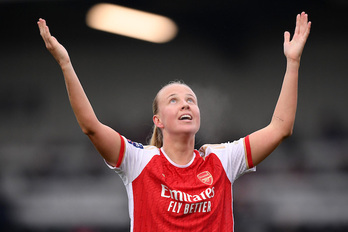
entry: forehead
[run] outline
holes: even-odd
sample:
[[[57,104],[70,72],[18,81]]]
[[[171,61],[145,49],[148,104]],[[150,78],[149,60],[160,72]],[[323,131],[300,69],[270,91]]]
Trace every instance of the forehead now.
[[[191,88],[186,85],[182,84],[171,84],[166,86],[162,89],[160,91],[157,96],[161,99],[166,98],[173,95],[191,95],[195,97],[196,97],[195,93],[193,92]]]

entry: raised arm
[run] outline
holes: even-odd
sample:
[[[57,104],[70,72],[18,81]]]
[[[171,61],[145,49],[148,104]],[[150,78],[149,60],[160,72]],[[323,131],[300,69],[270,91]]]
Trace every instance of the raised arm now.
[[[118,160],[121,141],[119,134],[109,127],[99,122],[76,74],[74,70],[67,51],[56,39],[55,37],[51,36],[48,26],[46,24],[45,20],[39,18],[38,24],[39,30],[47,48],[61,67],[64,77],[70,103],[79,124],[82,130],[90,139],[98,151],[109,164],[116,166]]]
[[[281,90],[273,115],[271,122],[268,126],[251,134],[249,137],[252,157],[253,164],[257,165],[269,155],[283,140],[292,134],[297,105],[298,79],[298,74],[300,65],[300,61],[303,49],[310,32],[311,22],[308,22],[308,15],[303,12],[297,15],[296,26],[292,40],[290,40],[290,32],[284,32],[284,51],[287,61],[286,70]]]

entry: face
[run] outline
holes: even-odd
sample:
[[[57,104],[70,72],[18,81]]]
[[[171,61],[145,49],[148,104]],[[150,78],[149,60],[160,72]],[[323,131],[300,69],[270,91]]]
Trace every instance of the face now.
[[[154,115],[153,120],[157,127],[161,128],[163,134],[172,134],[170,133],[178,134],[182,133],[195,135],[198,131],[200,126],[200,112],[199,110],[196,96],[192,90],[188,86],[181,84],[170,84],[162,89],[158,94],[157,98],[158,102],[158,113]]]

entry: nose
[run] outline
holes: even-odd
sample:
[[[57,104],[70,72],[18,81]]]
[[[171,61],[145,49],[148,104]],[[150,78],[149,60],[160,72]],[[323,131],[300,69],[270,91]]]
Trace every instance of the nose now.
[[[186,102],[184,102],[181,108],[183,110],[191,108],[190,107],[188,103]]]

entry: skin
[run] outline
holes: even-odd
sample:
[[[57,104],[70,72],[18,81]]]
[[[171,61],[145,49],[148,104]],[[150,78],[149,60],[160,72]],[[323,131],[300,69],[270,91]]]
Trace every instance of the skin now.
[[[286,70],[280,94],[270,124],[264,128],[251,134],[250,137],[250,142],[252,157],[254,165],[258,164],[262,161],[286,138],[292,135],[297,106],[298,86],[298,75],[301,57],[304,47],[309,35],[311,27],[311,22],[308,22],[308,15],[304,12],[297,14],[295,31],[292,40],[290,40],[290,33],[286,31],[284,34],[284,55],[286,56],[287,62]]]
[[[284,52],[287,62],[286,70],[281,91],[270,124],[260,130],[249,135],[253,164],[256,165],[262,161],[286,138],[292,135],[297,105],[298,74],[302,52],[310,32],[311,22],[308,22],[308,15],[303,12],[297,15],[295,33],[290,41],[290,32],[284,32]],[[158,114],[153,116],[153,123],[163,131],[163,148],[166,153],[172,160],[178,164],[186,164],[192,159],[193,155],[195,135],[199,129],[200,123],[200,115],[196,97],[193,91],[185,85],[175,84],[164,87],[159,93],[159,110]],[[56,60],[62,69],[71,106],[78,122],[82,130],[90,139],[98,151],[109,164],[116,166],[118,160],[121,142],[119,134],[113,129],[101,123],[97,118],[73,68],[67,51],[50,33],[49,29],[46,24],[45,20],[39,19],[38,26],[46,47]],[[188,114],[192,116],[192,120],[179,120],[180,116],[184,114]]]
[[[116,166],[118,160],[121,143],[121,140],[118,133],[111,128],[101,123],[96,116],[79,80],[72,66],[68,53],[64,47],[57,41],[55,37],[51,36],[48,26],[46,24],[45,20],[39,18],[38,24],[41,35],[45,43],[46,47],[56,60],[60,66],[63,73],[67,90],[70,103],[81,129],[89,138],[99,152],[109,164]]]
[[[163,148],[166,153],[175,163],[182,164],[188,163],[193,157],[193,152],[195,141],[195,135],[198,131],[200,126],[200,113],[196,96],[192,90],[188,86],[180,84],[172,84],[163,88],[158,95],[158,106],[159,110],[158,114],[153,116],[153,121],[156,126],[162,130],[163,138]],[[190,115],[192,119],[181,120],[179,118],[184,115]]]

